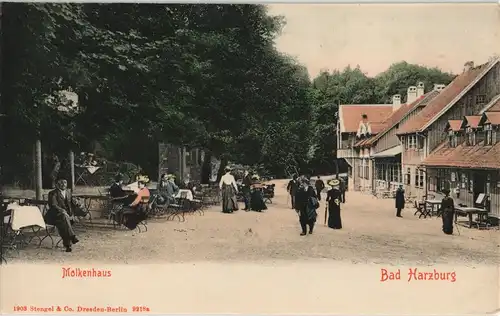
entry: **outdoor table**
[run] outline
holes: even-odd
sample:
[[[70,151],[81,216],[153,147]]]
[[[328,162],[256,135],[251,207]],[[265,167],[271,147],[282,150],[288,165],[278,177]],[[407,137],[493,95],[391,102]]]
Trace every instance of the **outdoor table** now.
[[[441,205],[442,201],[440,200],[425,200],[425,205],[423,215],[425,219],[427,216],[432,217],[435,207],[439,207]],[[430,208],[427,207],[427,205],[430,205]]]
[[[477,222],[478,228],[481,222],[483,217],[488,215],[489,212],[487,210],[473,207],[455,207],[455,222],[457,222],[458,217],[459,213],[461,215],[468,216],[469,222],[469,228],[472,228],[472,224],[473,222],[472,218],[473,214],[477,214],[479,218],[479,222],[478,224]]]
[[[99,201],[108,201],[109,197],[105,195],[97,195],[93,194],[95,195],[73,195],[73,198],[81,199],[84,201],[82,205],[84,209],[85,215],[84,217],[88,215],[89,217],[89,221],[92,222],[92,216],[90,210],[91,210],[92,202],[94,201],[98,202]]]
[[[41,241],[42,240],[39,234],[41,228],[46,229],[45,221],[44,221],[42,213],[39,207],[35,206],[22,206],[14,203],[7,205],[7,212],[11,211],[10,215],[4,217],[4,224],[8,217],[8,224],[14,233],[14,237],[10,244],[10,247],[14,245],[18,236],[22,235],[22,228],[31,228],[34,235],[30,240],[30,242],[33,238],[37,238]],[[37,231],[35,228],[39,228]]]
[[[181,198],[181,194],[184,193],[186,194],[186,199],[190,201],[194,200],[193,199],[193,195],[191,191],[186,189],[180,189],[174,197],[176,199],[177,199]]]

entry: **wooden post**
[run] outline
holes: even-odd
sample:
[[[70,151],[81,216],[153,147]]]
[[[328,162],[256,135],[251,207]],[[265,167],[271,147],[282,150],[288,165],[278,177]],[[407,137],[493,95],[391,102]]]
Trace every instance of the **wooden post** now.
[[[35,185],[36,199],[41,201],[42,197],[42,155],[41,140],[37,138],[35,145],[35,169]]]
[[[75,189],[75,175],[74,156],[74,151],[70,150],[69,153],[70,174],[70,188],[73,193]]]

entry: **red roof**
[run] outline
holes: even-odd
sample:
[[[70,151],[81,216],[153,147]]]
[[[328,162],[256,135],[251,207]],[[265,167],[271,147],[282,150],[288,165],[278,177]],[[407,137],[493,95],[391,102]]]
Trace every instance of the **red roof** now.
[[[491,106],[488,110],[488,112],[500,112],[500,98],[499,98],[496,103]]]
[[[483,75],[485,69],[491,65],[491,62],[483,65],[479,66],[459,75],[434,98],[420,113],[400,127],[397,134],[399,135],[420,132],[427,123],[432,120],[465,89],[476,79]]]
[[[461,130],[461,128],[463,121],[461,120],[449,120],[447,125],[446,130],[447,131],[451,129],[452,131],[456,132]]]
[[[463,123],[467,124],[462,126],[466,127],[477,128],[478,128],[480,120],[481,120],[481,116],[465,116]]]
[[[341,123],[341,131],[347,133],[353,133],[357,132],[363,114],[367,115],[368,122],[370,123],[372,129],[372,133],[376,133],[373,131],[379,129],[380,132],[380,127],[378,124],[382,123],[392,112],[392,104],[380,105],[381,104],[376,104],[372,105],[340,105],[339,110],[340,115],[339,119]]]
[[[500,125],[500,112],[485,112],[484,115],[489,123],[493,125]]]
[[[391,114],[384,122],[385,128],[379,133],[377,133],[377,136],[371,138],[369,144],[373,144],[374,143],[390,130],[411,112],[415,110],[416,108],[427,105],[433,98],[440,93],[437,91],[432,91],[420,97],[411,104],[404,104],[396,111]]]
[[[423,161],[422,165],[428,166],[447,167],[456,167],[482,169],[500,169],[500,142],[498,142],[492,146],[484,146],[482,142],[474,146],[465,146],[463,143],[455,148],[451,148],[448,146],[448,142],[444,142]]]

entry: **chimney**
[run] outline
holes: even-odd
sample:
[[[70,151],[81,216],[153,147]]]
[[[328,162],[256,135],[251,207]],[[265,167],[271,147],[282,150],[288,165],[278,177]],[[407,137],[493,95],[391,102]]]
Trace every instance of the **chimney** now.
[[[435,91],[439,91],[439,92],[443,90],[446,86],[447,85],[441,84],[434,84],[434,86],[433,90]]]
[[[410,104],[414,102],[417,98],[417,87],[415,86],[410,86],[407,90],[407,95],[406,104]]]
[[[397,94],[395,95],[394,95],[392,99],[393,101],[393,112],[397,111],[400,108],[401,104],[401,95]]]
[[[417,98],[419,98],[425,94],[424,83],[422,82],[418,82],[417,87]]]
[[[463,71],[464,73],[470,71],[473,67],[474,69],[474,63],[473,61],[469,61],[464,64],[464,69]]]

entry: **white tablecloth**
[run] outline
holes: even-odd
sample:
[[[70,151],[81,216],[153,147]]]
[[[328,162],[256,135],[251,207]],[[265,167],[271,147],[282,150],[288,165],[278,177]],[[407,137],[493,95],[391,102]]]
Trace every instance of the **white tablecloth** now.
[[[29,206],[9,205],[7,210],[12,210],[10,224],[11,222],[11,228],[15,231],[25,227],[34,226],[38,226],[45,229],[45,223],[41,212],[39,208],[35,206]]]
[[[181,192],[186,192],[187,194],[187,200],[188,200],[192,201],[193,199],[193,195],[191,191],[186,189],[182,189],[177,192],[177,193],[174,197],[178,199],[179,198],[181,197]]]

